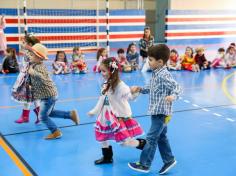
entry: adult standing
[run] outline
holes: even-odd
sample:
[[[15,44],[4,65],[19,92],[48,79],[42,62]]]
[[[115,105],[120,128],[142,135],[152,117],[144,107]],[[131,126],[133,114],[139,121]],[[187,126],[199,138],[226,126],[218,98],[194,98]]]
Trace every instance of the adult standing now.
[[[148,48],[152,47],[154,43],[154,38],[151,34],[150,27],[145,27],[144,30],[143,38],[141,38],[139,42],[140,52],[140,56],[142,57],[144,64],[142,69],[142,73],[143,72],[150,70],[150,68],[147,60],[148,54],[147,56]]]
[[[4,30],[3,30],[5,27],[6,22],[4,17],[5,16],[1,15],[0,20],[0,56],[4,55],[4,53],[7,47],[6,43],[6,39],[4,34]]]

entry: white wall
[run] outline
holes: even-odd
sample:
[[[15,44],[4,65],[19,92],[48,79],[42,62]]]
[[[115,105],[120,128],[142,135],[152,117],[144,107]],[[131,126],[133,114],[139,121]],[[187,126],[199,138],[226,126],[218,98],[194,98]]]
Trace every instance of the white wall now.
[[[236,10],[236,0],[171,0],[170,7],[171,9],[180,10],[228,10],[228,9],[232,10]]]

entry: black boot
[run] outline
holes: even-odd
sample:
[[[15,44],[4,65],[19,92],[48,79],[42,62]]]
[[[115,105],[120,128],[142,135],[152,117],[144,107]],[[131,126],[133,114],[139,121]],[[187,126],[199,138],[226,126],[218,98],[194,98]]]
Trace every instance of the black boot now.
[[[146,140],[145,139],[137,138],[137,140],[139,141],[139,145],[135,148],[142,150],[143,150],[144,147],[146,143]]]
[[[109,148],[102,148],[102,151],[103,157],[97,160],[94,161],[95,165],[104,164],[113,163],[113,157],[112,159],[113,155],[112,146],[109,146]]]

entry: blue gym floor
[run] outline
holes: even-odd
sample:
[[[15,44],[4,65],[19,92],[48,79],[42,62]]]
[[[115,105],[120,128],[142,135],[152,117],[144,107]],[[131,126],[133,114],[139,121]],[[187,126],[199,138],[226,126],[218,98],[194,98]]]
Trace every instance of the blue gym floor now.
[[[37,125],[34,124],[35,116],[32,111],[30,115],[30,122],[26,124],[17,124],[13,122],[21,115],[22,106],[10,99],[11,88],[16,79],[17,75],[13,74],[9,75],[0,75],[0,87],[1,91],[0,108],[0,131],[16,150],[33,169],[40,176],[62,176],[66,175],[97,176],[139,176],[144,175],[148,176],[157,175],[159,170],[163,166],[158,150],[156,156],[151,168],[151,172],[147,174],[142,174],[131,170],[127,165],[128,162],[138,161],[140,153],[140,151],[132,148],[124,148],[115,143],[111,143],[114,150],[114,163],[109,165],[102,165],[98,166],[94,165],[94,160],[101,157],[101,151],[99,143],[95,141],[94,131],[93,127],[96,117],[90,118],[86,114],[96,103],[100,90],[100,86],[102,82],[101,75],[91,71],[87,74],[83,75],[51,75],[59,91],[59,100],[56,105],[56,109],[68,110],[77,109],[79,113],[81,122],[79,126],[74,126],[72,122],[68,120],[53,119],[61,129],[63,136],[60,140],[47,141],[43,139],[49,132],[43,124]],[[174,103],[174,110],[173,117],[169,125],[169,129],[168,134],[172,148],[174,154],[178,163],[168,174],[175,176],[236,176],[236,106],[234,103],[236,98],[235,89],[236,82],[235,69],[228,70],[220,69],[216,69],[196,73],[185,71],[174,71],[173,75],[183,88],[184,92],[180,99]],[[138,120],[146,132],[148,131],[150,124],[149,116],[146,116],[148,103],[148,95],[142,95],[131,103],[134,117]],[[0,146],[0,176],[17,176],[23,175]],[[151,74],[137,71],[132,73],[122,73],[121,78],[129,85],[143,85],[148,82]],[[88,60],[90,71],[95,62],[94,60]]]

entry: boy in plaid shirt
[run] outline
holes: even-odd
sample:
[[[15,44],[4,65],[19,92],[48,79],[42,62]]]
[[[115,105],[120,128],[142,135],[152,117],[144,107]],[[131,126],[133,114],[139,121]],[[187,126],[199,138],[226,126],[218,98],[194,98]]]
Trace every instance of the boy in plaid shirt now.
[[[165,44],[160,44],[151,47],[148,51],[149,61],[150,68],[153,70],[152,77],[150,81],[150,85],[144,88],[139,87],[135,86],[130,89],[134,93],[139,92],[145,94],[149,93],[149,110],[148,110],[151,115],[151,127],[147,135],[146,140],[146,144],[143,149],[140,158],[139,162],[133,163],[128,163],[129,167],[134,170],[146,173],[150,171],[150,167],[154,157],[157,146],[158,146],[164,164],[158,174],[164,174],[177,163],[171,151],[170,145],[167,138],[167,124],[170,119],[170,115],[172,114],[172,102],[177,99],[181,92],[181,89],[177,82],[173,79],[171,74],[167,69],[166,64],[169,58],[170,52],[169,48]]]

